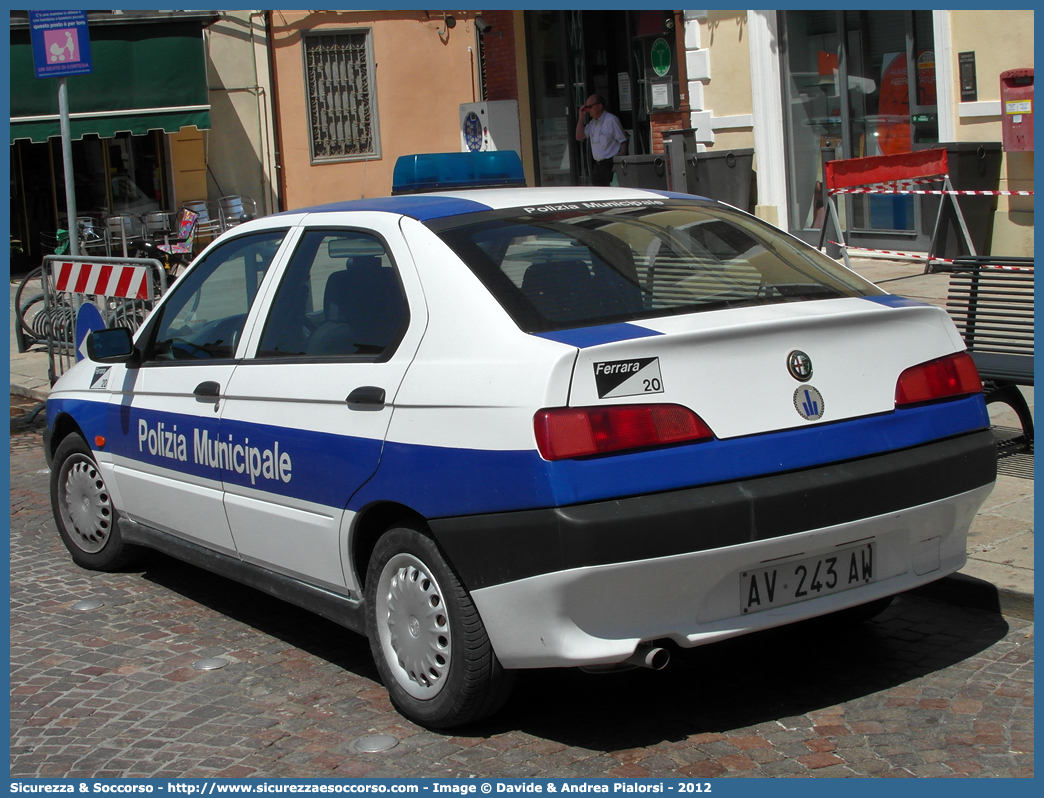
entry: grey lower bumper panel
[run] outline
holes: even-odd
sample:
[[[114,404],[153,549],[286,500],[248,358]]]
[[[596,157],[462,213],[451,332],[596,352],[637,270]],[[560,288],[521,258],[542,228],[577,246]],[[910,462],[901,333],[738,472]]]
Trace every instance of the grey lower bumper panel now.
[[[634,561],[709,550],[843,524],[937,501],[988,485],[996,480],[996,449],[992,432],[984,430],[904,450],[788,473],[574,506],[430,520],[431,529],[470,591],[538,575],[582,567]]]

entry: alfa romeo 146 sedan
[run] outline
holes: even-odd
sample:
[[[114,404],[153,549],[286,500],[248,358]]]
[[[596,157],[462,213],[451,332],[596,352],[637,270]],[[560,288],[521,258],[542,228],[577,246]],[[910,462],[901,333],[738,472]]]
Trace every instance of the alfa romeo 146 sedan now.
[[[995,482],[995,450],[977,371],[944,310],[888,294],[807,245],[744,212],[714,201],[659,191],[610,188],[480,188],[409,194],[414,188],[455,185],[445,171],[460,159],[416,156],[397,173],[398,193],[267,216],[238,226],[215,240],[168,291],[136,334],[117,328],[92,332],[83,359],[56,383],[47,404],[46,450],[56,525],[75,562],[89,569],[114,569],[143,547],[157,549],[307,608],[367,637],[395,707],[418,723],[442,728],[478,720],[503,706],[519,668],[663,666],[671,644],[690,647],[857,607],[870,616],[896,594],[950,574],[965,565],[968,525]]]

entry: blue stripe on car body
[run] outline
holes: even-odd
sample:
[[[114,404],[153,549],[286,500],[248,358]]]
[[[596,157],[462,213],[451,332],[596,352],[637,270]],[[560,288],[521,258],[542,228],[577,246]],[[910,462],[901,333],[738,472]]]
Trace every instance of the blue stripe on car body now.
[[[900,296],[888,294],[882,295],[872,295],[861,297],[861,298],[884,306],[893,308],[916,307],[926,307],[928,303]]]
[[[107,434],[106,450],[119,456],[327,506],[357,510],[374,501],[399,501],[429,518],[554,507],[672,490],[804,469],[916,446],[990,426],[982,395],[975,396],[868,417],[744,437],[573,460],[545,462],[535,450],[495,450],[457,449],[339,435],[277,426],[220,421],[220,440],[274,454],[287,453],[292,465],[289,481],[201,464],[194,435],[217,438],[217,425],[194,416],[127,409],[123,406],[53,398],[49,424],[60,411],[73,414],[91,442],[94,434]],[[186,459],[150,454],[147,445],[139,445],[139,420],[155,430],[174,431],[186,436]],[[371,475],[359,471],[358,462],[374,463],[382,446],[378,470],[353,497],[343,486],[356,485]],[[109,426],[102,422],[106,407],[113,416]]]
[[[635,324],[625,323],[618,323],[588,327],[583,327],[535,334],[539,337],[576,347],[581,349],[597,345],[660,335],[664,334]]]
[[[388,441],[376,474],[352,499],[350,509],[357,510],[374,501],[388,499],[402,502],[429,518],[570,505],[661,492],[798,470],[907,448],[989,427],[989,417],[980,395],[868,417],[737,438],[571,460],[545,462],[536,451],[491,451],[432,447]],[[409,494],[395,493],[408,484]]]
[[[89,444],[95,449],[94,442],[96,435],[106,435],[108,403],[106,394],[105,401],[98,401],[75,398],[59,398],[49,397],[45,409],[47,426],[53,433],[59,415],[64,414],[68,415],[77,425]]]

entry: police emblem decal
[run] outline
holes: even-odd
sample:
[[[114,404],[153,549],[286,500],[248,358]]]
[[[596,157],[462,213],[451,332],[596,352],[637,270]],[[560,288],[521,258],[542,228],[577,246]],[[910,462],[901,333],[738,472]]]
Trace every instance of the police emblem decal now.
[[[806,382],[811,378],[813,371],[811,358],[804,352],[799,350],[792,350],[787,357],[787,368],[792,377],[802,382]]]
[[[814,387],[810,385],[803,385],[796,389],[793,396],[794,405],[798,413],[805,419],[811,421],[819,420],[825,412],[825,402],[820,392]]]
[[[473,112],[469,112],[464,119],[463,130],[464,139],[469,152],[476,152],[481,150],[483,142],[483,126],[478,116]]]

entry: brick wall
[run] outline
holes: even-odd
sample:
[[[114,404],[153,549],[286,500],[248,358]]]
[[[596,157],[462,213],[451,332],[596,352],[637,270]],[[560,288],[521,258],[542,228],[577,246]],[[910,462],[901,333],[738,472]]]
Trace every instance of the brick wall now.
[[[492,29],[483,38],[486,78],[486,100],[492,101],[503,100],[517,100],[519,96],[515,54],[515,36],[512,10],[491,11],[483,10],[481,14],[484,20],[492,25]]]
[[[687,118],[688,114],[680,112],[655,113],[650,115],[651,133],[651,145],[653,153],[662,153],[664,150],[662,134],[669,130],[683,129],[689,126]]]

